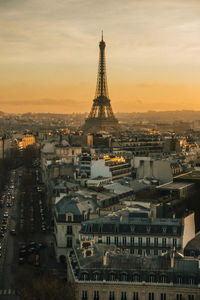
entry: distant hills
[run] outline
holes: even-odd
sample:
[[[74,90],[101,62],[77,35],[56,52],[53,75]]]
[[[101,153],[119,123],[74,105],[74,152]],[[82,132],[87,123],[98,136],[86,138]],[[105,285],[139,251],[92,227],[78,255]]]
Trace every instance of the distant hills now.
[[[172,123],[178,121],[187,122],[191,122],[196,120],[200,120],[200,111],[186,110],[177,110],[175,111],[153,111],[141,112],[121,113],[119,112],[115,114],[118,119],[122,121],[127,121],[131,122],[138,121],[156,122],[165,123]],[[42,118],[73,119],[77,119],[81,120],[86,118],[87,117],[87,113],[76,113],[68,114],[40,113],[36,113],[26,112],[28,113],[21,114],[20,117],[21,119],[30,117],[37,118]],[[0,115],[1,117],[12,116],[16,116],[16,114],[12,113],[5,113],[1,111],[0,110]]]

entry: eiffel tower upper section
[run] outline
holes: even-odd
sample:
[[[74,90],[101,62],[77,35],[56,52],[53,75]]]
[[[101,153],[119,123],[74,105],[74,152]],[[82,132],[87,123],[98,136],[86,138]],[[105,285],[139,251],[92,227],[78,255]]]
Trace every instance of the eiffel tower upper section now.
[[[102,34],[102,38],[99,44],[100,53],[99,54],[99,64],[98,69],[97,82],[95,98],[93,101],[93,105],[90,113],[88,117],[85,122],[85,129],[92,132],[92,131],[95,132],[100,130],[104,130],[108,131],[112,130],[112,128],[116,130],[116,126],[118,125],[118,120],[116,119],[112,110],[108,93],[105,58],[105,49],[106,45],[103,39],[103,32]]]

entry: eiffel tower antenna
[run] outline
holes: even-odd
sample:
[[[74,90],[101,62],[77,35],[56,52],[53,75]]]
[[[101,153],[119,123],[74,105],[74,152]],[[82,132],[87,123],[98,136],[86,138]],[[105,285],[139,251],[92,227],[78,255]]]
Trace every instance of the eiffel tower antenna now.
[[[117,125],[118,127],[118,121],[115,117],[111,106],[108,92],[107,81],[106,71],[105,52],[106,43],[103,39],[103,30],[102,33],[102,38],[100,42],[99,43],[99,62],[97,78],[97,82],[96,89],[95,98],[93,101],[93,105],[89,115],[85,122],[85,129],[89,131],[107,130],[107,131],[112,128],[116,128]]]

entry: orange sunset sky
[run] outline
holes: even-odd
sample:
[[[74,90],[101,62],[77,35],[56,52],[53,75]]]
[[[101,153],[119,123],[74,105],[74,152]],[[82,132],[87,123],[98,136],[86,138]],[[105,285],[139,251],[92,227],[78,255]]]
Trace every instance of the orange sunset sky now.
[[[27,0],[0,0],[0,111],[21,113],[28,112],[54,112],[58,113],[89,112],[95,92],[99,50],[98,45],[101,35],[101,30],[104,29],[104,39],[106,43],[106,57],[109,94],[114,112],[139,112],[151,110],[176,110],[189,109],[200,110],[200,0]]]

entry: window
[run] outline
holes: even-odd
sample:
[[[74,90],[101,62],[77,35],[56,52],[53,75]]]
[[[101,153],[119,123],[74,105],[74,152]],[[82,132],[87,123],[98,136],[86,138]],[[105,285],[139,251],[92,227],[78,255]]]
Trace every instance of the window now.
[[[72,234],[72,226],[67,226],[67,234]]]
[[[115,300],[115,298],[114,291],[110,291],[110,293],[109,300]]]
[[[69,223],[70,222],[72,221],[72,217],[70,216],[69,215],[67,219]]]
[[[126,293],[127,292],[121,292],[121,300],[127,300]]]
[[[115,279],[115,274],[113,272],[109,274],[110,280],[110,281],[114,281]]]
[[[122,273],[120,277],[121,277],[121,281],[127,281],[127,274],[126,273]]]
[[[194,300],[194,295],[188,295],[188,300]]]
[[[88,280],[88,273],[84,272],[83,274],[82,272],[81,278],[82,276],[82,280],[85,280],[83,281]]]
[[[139,274],[134,274],[133,277],[133,281],[136,282],[140,282],[140,278]]]
[[[149,293],[149,295],[148,300],[154,300],[154,293],[150,292],[152,293]]]
[[[142,238],[139,237],[138,240],[138,245],[141,246],[142,246]]]
[[[125,247],[126,244],[126,237],[123,237],[123,238],[122,242]]]
[[[67,248],[71,248],[72,246],[72,237],[67,237]]]
[[[134,292],[133,295],[133,300],[139,300],[138,292]]]
[[[166,247],[166,238],[162,238],[162,246],[165,247]]]
[[[177,278],[177,282],[178,284],[182,284],[182,280],[183,281],[181,276],[178,276]]]
[[[138,249],[138,255],[142,255],[142,249]]]
[[[167,276],[163,274],[162,276],[161,274],[160,281],[162,283],[166,283],[167,281]]]
[[[155,282],[155,277],[152,273],[149,277],[149,282]]]
[[[130,249],[130,254],[134,254],[134,249],[132,249],[134,248]]]
[[[158,254],[158,250],[156,250],[158,249],[154,250],[154,255],[157,256]]]
[[[182,300],[182,294],[177,294],[176,296],[176,300]]]
[[[148,233],[150,233],[151,227],[149,226],[147,226],[146,229]]]
[[[99,291],[94,291],[94,300],[99,300]]]
[[[189,278],[189,283],[190,285],[194,285],[195,283],[194,278],[192,277]]]
[[[96,281],[100,279],[100,277],[99,273],[96,272],[93,274],[94,278],[93,276],[94,280],[96,280]]]
[[[106,237],[106,243],[109,244],[110,244],[110,237]]]
[[[146,249],[146,255],[150,255],[151,252],[150,249]]]
[[[176,247],[177,245],[177,239],[175,238],[173,238],[173,247]]]
[[[82,300],[87,300],[88,299],[87,295],[87,291],[83,290],[82,293]]]
[[[115,245],[118,245],[118,237],[115,237]]]
[[[166,294],[165,293],[161,293],[160,298],[160,300],[166,300]]]
[[[150,246],[150,238],[146,238],[146,246]]]
[[[135,226],[133,225],[129,226],[131,227],[131,232],[134,232],[135,230]]]
[[[154,238],[154,246],[158,246],[158,238]]]
[[[131,237],[130,239],[130,243],[133,247],[134,243],[134,237]]]

